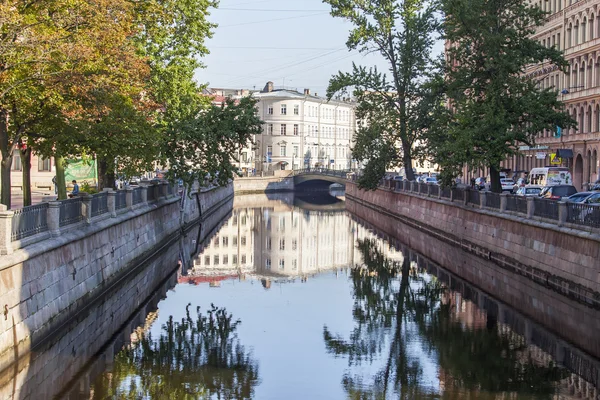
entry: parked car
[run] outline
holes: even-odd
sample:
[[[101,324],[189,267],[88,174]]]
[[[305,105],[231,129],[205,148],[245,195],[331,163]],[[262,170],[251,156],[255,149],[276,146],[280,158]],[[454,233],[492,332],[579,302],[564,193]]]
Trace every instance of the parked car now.
[[[428,177],[426,178],[425,178],[424,182],[427,183],[436,184],[437,186],[438,182],[437,179],[434,177]]]
[[[527,185],[527,179],[525,178],[519,178],[514,184],[513,189],[513,193],[517,193],[519,188],[524,187]],[[542,187],[538,186],[533,185],[536,187],[540,187],[541,190],[541,188]]]
[[[538,186],[522,186],[517,189],[516,194],[517,196],[534,197],[538,197],[542,190],[542,187]]]
[[[509,178],[501,178],[500,182],[501,182],[502,191],[504,192],[507,191],[512,192],[513,190],[514,184],[515,184],[513,180]]]
[[[475,188],[479,190],[484,190],[486,186],[486,179],[482,177],[478,177],[480,178],[476,178],[475,183]]]
[[[552,186],[548,186],[544,187],[540,194],[540,197],[555,200],[567,199],[570,196],[577,193],[577,189],[572,185],[554,185]]]
[[[595,204],[600,204],[600,192],[592,191],[587,192],[579,192],[575,194],[568,197],[567,201],[572,203]]]
[[[404,179],[404,177],[400,175],[397,175],[396,177],[395,175],[393,179],[396,181],[403,181]]]

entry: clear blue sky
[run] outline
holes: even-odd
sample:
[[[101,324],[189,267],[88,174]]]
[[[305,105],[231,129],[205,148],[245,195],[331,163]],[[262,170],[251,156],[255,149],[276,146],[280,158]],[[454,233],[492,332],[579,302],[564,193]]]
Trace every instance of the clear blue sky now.
[[[301,91],[305,88],[324,96],[330,76],[340,71],[350,71],[353,63],[369,66],[376,65],[383,70],[387,67],[378,55],[362,55],[355,51],[350,53],[345,45],[351,25],[329,15],[330,8],[320,0],[221,0],[218,9],[213,10],[209,20],[218,24],[213,38],[206,42],[211,54],[202,59],[207,68],[197,71],[196,78],[199,83],[208,83],[210,87],[262,89],[267,81],[273,81],[275,85],[296,88]]]

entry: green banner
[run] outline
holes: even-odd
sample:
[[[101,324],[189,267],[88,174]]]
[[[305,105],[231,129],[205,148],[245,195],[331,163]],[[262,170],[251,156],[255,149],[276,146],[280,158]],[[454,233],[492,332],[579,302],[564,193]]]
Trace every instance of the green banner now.
[[[86,161],[80,159],[76,160],[69,160],[65,169],[65,180],[68,186],[72,180],[76,180],[80,186],[83,182],[87,182],[91,186],[97,186],[97,166],[95,160]]]

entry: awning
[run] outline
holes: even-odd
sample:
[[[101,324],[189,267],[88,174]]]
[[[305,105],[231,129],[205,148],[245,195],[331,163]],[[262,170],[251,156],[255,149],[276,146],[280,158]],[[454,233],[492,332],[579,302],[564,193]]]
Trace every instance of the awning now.
[[[565,158],[573,158],[573,153],[572,149],[558,149],[556,153],[558,157]]]

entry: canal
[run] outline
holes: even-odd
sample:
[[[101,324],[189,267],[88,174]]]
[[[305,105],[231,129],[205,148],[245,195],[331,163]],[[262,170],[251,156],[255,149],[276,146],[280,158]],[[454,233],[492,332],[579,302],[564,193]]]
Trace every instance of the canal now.
[[[90,360],[78,361],[79,347],[56,345],[48,350],[39,350],[30,365],[17,366],[11,375],[0,377],[0,393],[11,399],[47,398],[84,399],[423,399],[443,398],[598,399],[599,363],[566,337],[558,337],[552,327],[545,327],[446,270],[344,210],[344,202],[326,195],[273,194],[240,196],[235,198],[233,211],[204,241],[196,243],[193,230],[161,260],[154,260],[148,273],[157,265],[175,269],[172,275],[145,299],[137,299],[135,312],[123,322],[117,334],[101,345]],[[80,336],[91,323],[84,321],[63,334]],[[77,365],[53,377],[53,365]],[[91,310],[89,314],[111,319],[115,312]],[[98,345],[81,340],[81,348]],[[125,286],[119,296],[132,291]],[[180,266],[173,265],[178,257]]]

